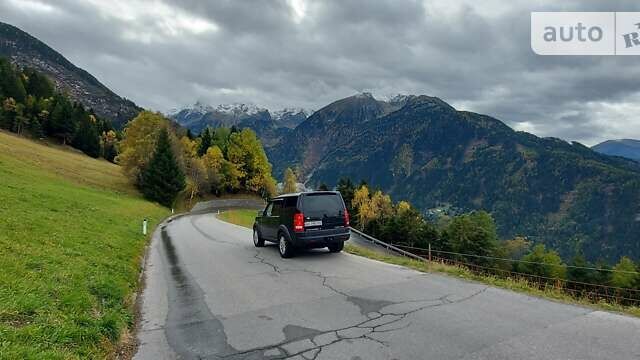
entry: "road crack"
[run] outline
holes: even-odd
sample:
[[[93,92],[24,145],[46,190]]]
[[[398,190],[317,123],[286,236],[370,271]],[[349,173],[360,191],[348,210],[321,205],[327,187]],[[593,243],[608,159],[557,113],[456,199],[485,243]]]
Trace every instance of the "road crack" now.
[[[258,261],[251,261],[248,263],[253,264],[263,264],[269,267],[273,270],[273,272],[280,274],[282,273],[279,267],[276,265],[267,261],[265,258],[260,256],[260,251],[256,249],[256,252],[253,257],[253,258],[257,260]]]
[[[220,357],[224,359],[239,359],[248,356],[261,356],[266,359],[285,359],[300,356],[312,360],[316,359],[325,348],[346,340],[363,340],[370,341],[385,347],[389,347],[388,343],[372,336],[376,334],[387,333],[407,328],[411,325],[411,321],[401,326],[389,328],[390,325],[399,323],[411,315],[423,310],[457,304],[470,300],[486,291],[489,287],[485,287],[461,299],[451,300],[452,294],[448,294],[435,299],[420,299],[395,302],[394,305],[399,305],[420,302],[429,302],[429,304],[402,312],[394,312],[380,311],[381,317],[373,318],[367,318],[360,322],[346,327],[328,330],[312,336],[306,336],[292,339],[288,339],[276,344],[246,350]],[[291,352],[286,350],[287,345],[300,342],[308,339],[314,346]],[[321,342],[317,339],[330,335],[333,340]],[[265,352],[277,350],[279,355],[266,356]],[[302,355],[316,350],[318,351],[310,358]],[[385,316],[390,317],[381,321]]]

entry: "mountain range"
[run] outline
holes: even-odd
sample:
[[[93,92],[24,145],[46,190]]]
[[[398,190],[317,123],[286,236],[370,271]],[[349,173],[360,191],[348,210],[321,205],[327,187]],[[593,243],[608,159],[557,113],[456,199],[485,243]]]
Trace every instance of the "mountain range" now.
[[[134,103],[117,95],[86,71],[74,65],[63,56],[39,40],[14,26],[0,22],[0,55],[9,58],[11,62],[20,67],[29,67],[43,73],[52,79],[57,90],[66,93],[73,99],[83,104],[86,108],[90,108],[99,116],[110,121],[116,128],[122,128],[127,121],[136,116],[141,109]]]
[[[493,213],[501,238],[512,238],[520,235],[555,248],[566,258],[581,250],[590,260],[603,259],[614,261],[624,254],[640,258],[640,244],[637,237],[640,232],[640,164],[633,161],[601,154],[577,142],[571,143],[555,138],[540,138],[529,133],[515,131],[500,121],[489,116],[457,110],[438,98],[426,96],[401,96],[383,102],[365,93],[337,101],[317,111],[267,150],[276,176],[281,177],[285,167],[296,167],[300,175],[312,187],[324,182],[332,187],[342,177],[349,177],[356,182],[362,180],[391,194],[395,200],[408,200],[424,212],[441,208],[454,208],[466,211],[484,209]]]
[[[306,119],[310,112],[300,108],[287,108],[277,111],[273,111],[250,104],[224,104],[214,107],[197,101],[194,105],[170,111],[167,116],[174,120],[179,124],[197,134],[207,127],[230,127],[235,126],[240,128],[247,127],[254,130],[266,146],[274,145],[286,134]]]
[[[640,140],[626,139],[622,139],[618,140],[608,140],[592,147],[592,149],[600,153],[606,154],[608,155],[624,157],[633,160],[640,161]]]
[[[458,211],[487,210],[494,216],[500,237],[525,236],[534,241],[544,243],[557,250],[566,258],[581,250],[590,260],[617,261],[622,254],[640,259],[640,163],[625,158],[636,158],[638,142],[633,140],[609,141],[591,148],[575,142],[571,143],[555,138],[541,138],[528,133],[515,131],[499,120],[489,116],[457,110],[439,98],[421,95],[398,96],[383,102],[366,93],[362,93],[336,101],[314,112],[294,108],[274,111],[247,104],[209,106],[201,103],[171,112],[169,116],[181,125],[197,133],[206,127],[234,126],[253,128],[263,141],[276,177],[280,179],[286,167],[294,167],[308,186],[315,187],[324,182],[333,187],[341,177],[349,177],[355,182],[363,181],[392,195],[395,201],[408,200],[424,213],[439,213],[439,209],[454,209]],[[31,67],[52,77],[57,88],[121,128],[140,110],[134,103],[115,94],[87,72],[73,65],[61,55],[43,43],[11,25],[0,23],[0,56],[8,56],[16,65]]]

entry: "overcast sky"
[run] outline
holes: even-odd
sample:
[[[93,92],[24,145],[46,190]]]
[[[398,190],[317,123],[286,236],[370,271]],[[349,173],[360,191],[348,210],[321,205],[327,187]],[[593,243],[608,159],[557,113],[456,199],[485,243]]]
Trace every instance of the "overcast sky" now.
[[[614,57],[547,57],[535,55],[530,48],[530,11],[640,11],[640,1],[560,1],[468,0],[411,1],[343,0],[314,2],[305,0],[262,1],[130,0],[0,0],[0,20],[19,27],[48,44],[78,66],[84,68],[117,93],[147,108],[163,111],[200,100],[213,105],[232,102],[252,103],[272,109],[290,106],[317,109],[337,99],[367,90],[380,99],[396,94],[425,94],[442,98],[457,108],[491,115],[520,130],[525,130],[540,136],[554,136],[591,145],[609,138],[640,138],[640,56]]]

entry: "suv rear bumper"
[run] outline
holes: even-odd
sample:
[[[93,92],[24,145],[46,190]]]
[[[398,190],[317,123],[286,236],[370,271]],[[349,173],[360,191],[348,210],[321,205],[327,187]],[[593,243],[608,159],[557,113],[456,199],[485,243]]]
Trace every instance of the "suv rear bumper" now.
[[[299,233],[295,233],[295,246],[303,248],[320,248],[329,246],[329,245],[349,240],[350,236],[350,229],[347,227],[338,228],[325,230],[308,230]]]

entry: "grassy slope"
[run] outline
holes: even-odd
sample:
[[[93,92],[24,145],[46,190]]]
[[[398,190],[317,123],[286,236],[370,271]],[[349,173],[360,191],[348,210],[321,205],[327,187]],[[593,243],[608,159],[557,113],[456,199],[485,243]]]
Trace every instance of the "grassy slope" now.
[[[141,218],[148,217],[153,227],[168,213],[167,209],[142,200],[115,165],[54,146],[47,146],[0,132],[0,241],[0,358],[54,359],[59,358],[104,358],[113,355],[114,344],[132,323],[132,295],[135,291],[140,261],[146,241],[140,233]]]
[[[237,210],[232,210],[226,211],[222,213],[218,216],[221,220],[249,228],[253,228],[254,221],[256,216],[257,210],[239,209]]]
[[[345,251],[357,255],[384,262],[403,266],[424,272],[438,272],[466,279],[480,282],[494,286],[528,294],[580,305],[593,307],[599,309],[622,312],[628,314],[640,317],[640,308],[636,307],[625,307],[603,302],[596,304],[591,303],[588,300],[578,299],[568,296],[565,292],[551,288],[542,290],[530,285],[527,281],[515,279],[474,274],[466,268],[444,264],[437,262],[427,262],[419,261],[405,257],[384,254],[361,247],[348,242],[345,246]],[[219,219],[250,228],[253,226],[253,217],[250,222],[247,220],[250,215],[255,214],[255,210],[230,210],[220,215]]]

